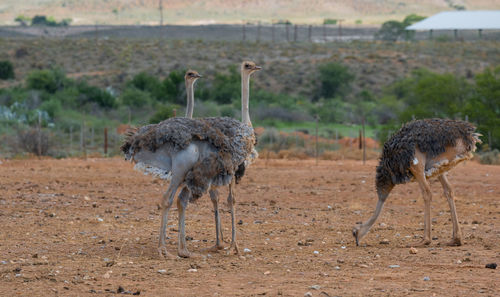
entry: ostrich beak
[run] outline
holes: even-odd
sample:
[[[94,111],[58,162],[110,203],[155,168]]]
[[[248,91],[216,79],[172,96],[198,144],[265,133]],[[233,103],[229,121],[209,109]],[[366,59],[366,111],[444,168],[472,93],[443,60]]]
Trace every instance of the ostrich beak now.
[[[252,69],[256,70],[260,70],[263,68],[260,66],[256,66]]]
[[[204,77],[202,75],[198,74],[195,75],[196,78],[199,78]]]

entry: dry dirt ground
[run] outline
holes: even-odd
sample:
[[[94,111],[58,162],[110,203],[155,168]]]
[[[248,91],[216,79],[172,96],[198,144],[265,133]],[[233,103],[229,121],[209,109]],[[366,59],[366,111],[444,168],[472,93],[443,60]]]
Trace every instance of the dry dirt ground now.
[[[459,219],[462,224],[465,246],[449,247],[439,244],[450,240],[452,228],[448,206],[438,182],[432,183],[434,197],[432,208],[434,240],[429,248],[419,248],[417,254],[410,254],[406,245],[419,240],[423,233],[423,203],[416,183],[399,186],[393,191],[379,220],[359,248],[355,246],[350,230],[354,224],[369,217],[375,205],[374,174],[375,160],[363,165],[358,161],[322,161],[316,166],[314,161],[261,160],[247,171],[247,176],[237,190],[237,218],[243,222],[237,226],[241,255],[233,255],[220,252],[193,259],[160,259],[157,253],[159,219],[158,200],[167,185],[134,171],[132,165],[117,158],[107,159],[24,160],[4,161],[0,167],[0,296],[111,296],[138,293],[142,296],[303,296],[307,292],[319,296],[498,296],[500,271],[484,268],[487,263],[500,263],[500,166],[488,166],[470,162],[455,169],[449,176],[456,190]],[[188,249],[195,253],[212,245],[215,237],[213,214],[208,196],[187,207],[187,223]],[[175,254],[177,241],[177,216],[175,208],[168,225],[168,250]],[[225,240],[230,238],[230,217],[225,204],[222,219]],[[220,200],[226,200],[224,191]]]

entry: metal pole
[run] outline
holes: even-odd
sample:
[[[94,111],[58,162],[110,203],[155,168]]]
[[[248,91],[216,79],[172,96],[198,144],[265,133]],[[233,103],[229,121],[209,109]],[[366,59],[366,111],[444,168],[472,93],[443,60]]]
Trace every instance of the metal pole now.
[[[289,36],[289,25],[287,22],[285,26],[286,26],[286,37],[288,43],[290,41]]]
[[[242,40],[245,41],[246,39],[246,25],[244,22],[242,29],[243,33]]]
[[[323,38],[324,42],[328,41],[326,39],[326,24],[323,24]]]
[[[163,11],[162,0],[159,0],[159,4],[160,18],[160,26],[163,26]]]
[[[297,42],[297,36],[298,38],[297,33],[298,27],[295,23],[294,28],[294,42]]]
[[[312,25],[309,25],[308,30],[308,41],[311,42],[312,40]]]
[[[273,22],[272,27],[272,42],[275,43],[275,25]]]

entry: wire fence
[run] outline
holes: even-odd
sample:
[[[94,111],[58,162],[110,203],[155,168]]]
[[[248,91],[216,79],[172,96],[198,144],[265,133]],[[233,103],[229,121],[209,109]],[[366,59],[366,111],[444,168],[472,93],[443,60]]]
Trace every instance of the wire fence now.
[[[143,39],[152,38],[166,40],[188,40],[221,41],[266,42],[305,42],[318,43],[359,40],[376,40],[376,34],[380,28],[379,26],[353,25],[346,26],[342,23],[318,25],[282,23],[275,23],[271,24],[258,22],[246,23],[239,25],[223,25],[219,24],[192,26],[167,25],[161,26],[125,25],[88,25],[63,27],[17,26],[0,26],[0,38],[76,38],[100,39],[119,38],[130,38]],[[428,31],[416,32],[414,40],[427,40],[431,39],[451,41],[480,40],[500,40],[500,30],[441,30],[437,31]]]

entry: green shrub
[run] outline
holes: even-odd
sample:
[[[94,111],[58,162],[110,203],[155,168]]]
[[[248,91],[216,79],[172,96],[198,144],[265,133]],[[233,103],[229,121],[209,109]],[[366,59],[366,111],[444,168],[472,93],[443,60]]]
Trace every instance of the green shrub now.
[[[40,105],[40,109],[46,111],[51,118],[53,119],[60,113],[62,109],[62,105],[60,101],[56,98],[54,97],[44,102]]]
[[[176,103],[177,104],[186,105],[184,75],[184,71],[171,71],[167,77],[163,80],[162,85],[167,101]]]
[[[160,101],[165,101],[167,95],[163,87],[161,82],[155,77],[144,72],[141,72],[134,76],[127,84],[129,86],[135,87],[136,89],[150,93],[153,98]]]
[[[347,67],[339,63],[334,63],[330,63],[319,66],[319,77],[320,85],[317,94],[316,99],[320,97],[327,98],[333,98],[339,96],[344,96],[349,92],[351,88],[351,84],[354,80],[355,76],[350,71]]]
[[[410,14],[401,22],[393,20],[388,21],[383,23],[381,28],[376,34],[376,38],[383,40],[390,41],[396,41],[402,39],[410,40],[414,38],[414,31],[408,31],[404,29],[416,22],[422,21],[425,17],[414,14]]]
[[[337,24],[337,20],[335,19],[330,19],[328,18],[323,20],[323,24],[328,25],[335,25]]]
[[[240,76],[237,71],[235,67],[229,67],[229,75],[218,73],[216,74],[214,79],[212,83],[212,87],[209,94],[210,100],[214,101],[220,104],[227,104],[231,103],[236,100],[238,101],[241,100],[241,87]]]
[[[30,89],[40,90],[45,91],[49,93],[54,93],[58,90],[62,89],[68,81],[65,76],[65,75],[61,70],[57,69],[48,70],[47,68],[43,70],[35,70],[28,74],[27,80],[27,87]]]
[[[124,92],[120,95],[119,99],[121,103],[121,104],[132,107],[142,107],[147,105],[151,103],[152,99],[149,93],[145,91],[135,88],[131,87],[133,88],[128,88],[124,90]]]
[[[5,61],[0,61],[0,79],[5,80],[10,79],[14,79],[15,75],[14,74],[14,70],[13,66],[11,62],[7,60],[3,60]]]
[[[97,87],[88,85],[85,81],[82,81],[77,84],[77,89],[79,93],[79,100],[81,105],[91,102],[97,103],[100,106],[104,108],[112,108],[116,106],[116,99],[110,94],[106,91]]]
[[[171,117],[173,117],[173,112],[174,108],[178,113],[179,109],[179,106],[174,104],[175,105],[165,105],[160,107],[153,116],[149,119],[149,123],[153,124],[158,123]]]

